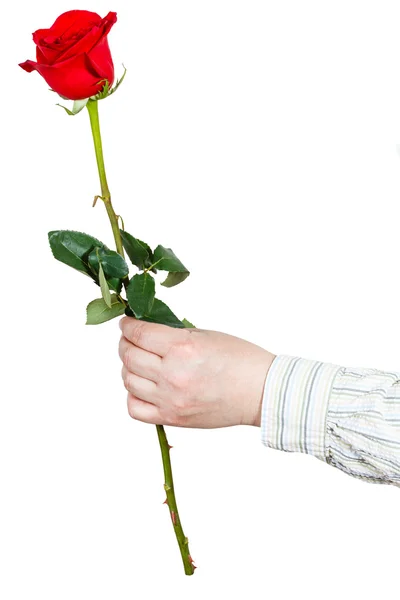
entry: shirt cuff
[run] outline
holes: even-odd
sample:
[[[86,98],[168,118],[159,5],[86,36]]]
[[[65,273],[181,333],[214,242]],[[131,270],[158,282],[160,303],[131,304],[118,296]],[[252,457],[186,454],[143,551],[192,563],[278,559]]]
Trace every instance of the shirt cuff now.
[[[327,411],[334,379],[339,371],[344,368],[339,365],[287,355],[277,355],[269,368],[264,387],[261,417],[261,437],[262,443],[269,447],[284,451],[308,453],[326,462],[325,441]]]

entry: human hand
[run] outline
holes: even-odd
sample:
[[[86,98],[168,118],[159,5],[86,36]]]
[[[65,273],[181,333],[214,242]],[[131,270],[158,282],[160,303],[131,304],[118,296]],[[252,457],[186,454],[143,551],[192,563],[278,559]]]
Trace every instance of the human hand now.
[[[128,410],[131,417],[147,423],[198,428],[217,428],[243,424],[260,426],[262,397],[266,375],[276,355],[254,344],[234,336],[219,332],[194,328],[177,329],[165,325],[150,323],[125,316],[120,322],[122,334],[119,346],[119,355],[123,363],[122,376],[128,395]]]

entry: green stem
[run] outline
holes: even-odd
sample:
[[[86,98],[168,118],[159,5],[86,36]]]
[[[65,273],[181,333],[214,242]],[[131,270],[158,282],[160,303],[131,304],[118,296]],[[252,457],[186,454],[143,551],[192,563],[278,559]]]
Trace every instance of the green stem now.
[[[165,479],[164,487],[167,495],[167,500],[174,529],[180,550],[184,566],[185,574],[192,575],[195,568],[192,564],[192,560],[189,551],[188,540],[184,535],[179,516],[174,490],[171,465],[169,453],[170,449],[164,429],[162,425],[156,425],[162,457]],[[98,100],[90,100],[87,104],[93,138],[96,157],[101,188],[102,199],[105,205],[110,222],[114,237],[117,251],[120,255],[124,256],[122,240],[118,223],[118,218],[114,211],[111,201],[111,196],[107,181],[103,153],[98,110]],[[130,280],[127,278],[124,281],[125,284]]]
[[[184,569],[186,575],[192,575],[195,568],[189,551],[188,538],[184,535],[177,507],[170,458],[170,447],[168,443],[165,431],[163,425],[156,425],[158,437],[161,449],[165,481],[164,487],[167,498],[165,502],[168,506],[182,558]]]
[[[101,188],[101,196],[107,211],[113,233],[117,251],[120,255],[124,256],[123,245],[118,222],[118,218],[112,206],[111,197],[107,181],[103,153],[101,136],[98,109],[98,100],[90,100],[86,105],[88,110],[93,138],[96,157]]]

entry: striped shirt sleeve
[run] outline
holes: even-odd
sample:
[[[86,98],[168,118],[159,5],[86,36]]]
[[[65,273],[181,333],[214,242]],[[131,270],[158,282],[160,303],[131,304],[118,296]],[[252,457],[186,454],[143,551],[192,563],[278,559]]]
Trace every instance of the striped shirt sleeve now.
[[[350,475],[372,483],[391,484],[400,487],[400,372],[390,372],[371,368],[349,367],[287,355],[276,355],[269,369],[264,386],[261,419],[261,441],[268,447],[289,452],[308,453]]]

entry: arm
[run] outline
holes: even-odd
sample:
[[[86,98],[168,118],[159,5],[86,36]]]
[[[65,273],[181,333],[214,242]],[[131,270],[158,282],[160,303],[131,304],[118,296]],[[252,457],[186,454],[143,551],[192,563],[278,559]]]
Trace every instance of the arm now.
[[[266,382],[263,399],[261,430],[262,442],[269,447],[286,451],[308,453],[355,477],[374,483],[392,484],[400,487],[400,372],[388,372],[372,368],[348,367],[285,355],[278,355],[271,367]]]
[[[275,355],[252,343],[224,333],[199,329],[178,329],[125,317],[120,322],[122,333],[119,350],[123,364],[122,375],[128,394],[128,410],[131,417],[147,423],[198,428],[213,428],[237,425],[251,425],[261,427],[261,440],[266,446],[284,451],[308,453],[354,476],[372,482],[400,485],[400,372],[387,372],[369,368],[348,368],[324,362],[285,355]]]

